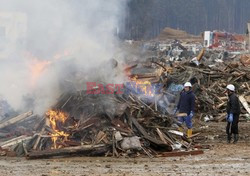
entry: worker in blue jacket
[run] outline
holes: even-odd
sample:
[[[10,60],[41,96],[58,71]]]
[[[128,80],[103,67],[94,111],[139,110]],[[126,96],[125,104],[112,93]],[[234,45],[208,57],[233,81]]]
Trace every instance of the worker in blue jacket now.
[[[182,125],[185,121],[185,123],[188,129],[187,133],[187,137],[191,137],[192,135],[192,118],[194,115],[195,97],[194,93],[192,91],[192,86],[190,82],[186,82],[184,85],[184,88],[180,95],[180,98],[177,107],[176,112],[179,111],[179,113],[186,113],[187,115],[188,116],[180,117],[179,116],[178,120]]]

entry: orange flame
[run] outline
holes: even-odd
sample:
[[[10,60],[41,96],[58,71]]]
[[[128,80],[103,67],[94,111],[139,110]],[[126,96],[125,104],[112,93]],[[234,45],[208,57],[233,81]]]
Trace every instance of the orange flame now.
[[[33,87],[36,83],[39,78],[46,68],[46,67],[52,63],[51,61],[46,60],[42,60],[38,58],[31,53],[30,52],[26,52],[24,53],[26,58],[28,58],[28,67],[30,71],[31,79],[31,86]]]
[[[131,81],[135,82],[135,89],[140,89],[140,91],[142,91],[144,95],[151,96],[152,96],[153,98],[154,94],[151,89],[152,85],[151,86],[151,82],[147,81],[138,80],[136,76],[134,77],[133,78],[132,76]]]
[[[31,73],[31,86],[34,87],[39,78],[48,66],[62,58],[70,55],[70,50],[64,50],[61,54],[59,53],[54,55],[51,59],[43,60],[35,56],[31,53],[29,52],[25,52],[25,58],[26,56],[29,60],[28,66]],[[31,63],[30,61],[31,59]]]
[[[70,135],[66,133],[65,132],[60,130],[57,128],[57,124],[58,122],[65,123],[65,122],[68,117],[69,116],[65,113],[60,111],[53,110],[49,110],[46,114],[49,119],[51,128],[52,128],[53,132],[51,135],[51,139],[52,139],[54,146],[53,144],[53,148],[58,148],[57,143],[56,143],[59,138],[59,137],[63,137],[63,141],[67,140],[67,137]]]
[[[41,61],[37,60],[33,60],[31,66],[30,64],[31,76],[31,82],[33,87],[40,76],[41,74],[45,69],[51,62],[49,61],[43,60]]]

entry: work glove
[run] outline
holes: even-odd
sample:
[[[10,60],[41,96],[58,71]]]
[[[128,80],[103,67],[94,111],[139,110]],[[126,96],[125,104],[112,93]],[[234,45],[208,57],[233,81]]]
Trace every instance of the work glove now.
[[[193,111],[191,111],[189,115],[189,116],[191,119],[194,115]]]
[[[233,122],[233,114],[231,113],[229,114],[228,114],[226,119],[229,123]]]

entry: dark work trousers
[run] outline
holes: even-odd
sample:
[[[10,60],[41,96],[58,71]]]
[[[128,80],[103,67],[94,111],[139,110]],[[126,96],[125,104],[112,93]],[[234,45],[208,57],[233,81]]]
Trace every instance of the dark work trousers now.
[[[238,134],[238,126],[239,118],[239,114],[233,114],[233,122],[231,123],[228,122],[227,124],[226,131],[227,134],[233,134],[231,133],[235,134]]]

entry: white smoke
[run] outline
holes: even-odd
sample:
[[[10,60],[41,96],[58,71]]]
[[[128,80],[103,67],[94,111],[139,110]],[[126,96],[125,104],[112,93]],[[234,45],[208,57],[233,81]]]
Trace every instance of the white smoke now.
[[[81,68],[84,74],[97,74],[96,72],[85,73],[91,68],[96,67],[100,64],[112,58],[117,49],[116,29],[118,28],[121,21],[126,4],[126,1],[114,0],[19,0],[0,0],[1,5],[0,9],[0,40],[3,39],[0,43],[0,84],[0,95],[4,97],[15,110],[24,110],[25,103],[24,98],[26,95],[26,101],[30,97],[34,98],[35,109],[36,113],[43,113],[52,105],[56,102],[56,98],[60,95],[62,90],[61,85],[66,82],[70,85],[76,83],[73,76],[76,68]],[[34,77],[34,72],[38,72],[41,69],[38,75]],[[45,66],[41,68],[41,61]],[[6,20],[6,23],[1,23]]]

